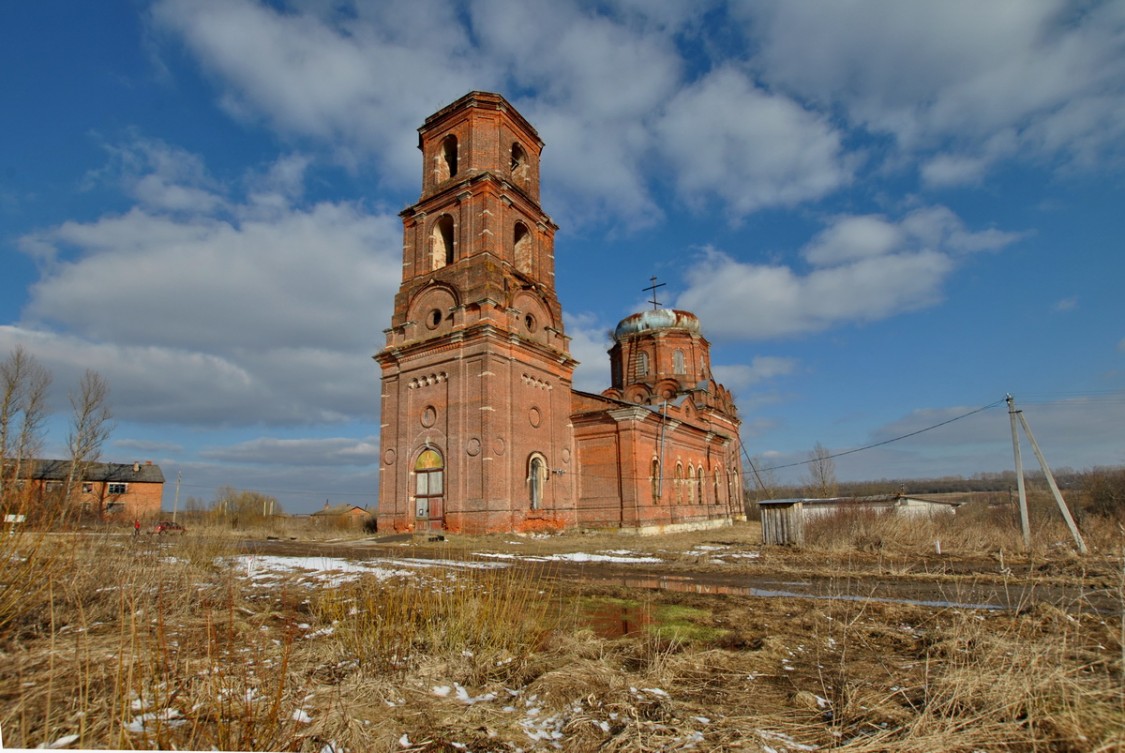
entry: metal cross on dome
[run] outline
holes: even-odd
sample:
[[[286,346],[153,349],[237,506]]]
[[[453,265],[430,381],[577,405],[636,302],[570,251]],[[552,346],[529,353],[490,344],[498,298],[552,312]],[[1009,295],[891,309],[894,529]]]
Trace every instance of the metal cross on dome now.
[[[642,290],[646,292],[652,291],[652,298],[649,302],[653,304],[654,311],[660,308],[660,304],[656,297],[656,293],[657,289],[666,285],[666,283],[657,283],[657,276],[653,276],[649,279],[653,284]]]

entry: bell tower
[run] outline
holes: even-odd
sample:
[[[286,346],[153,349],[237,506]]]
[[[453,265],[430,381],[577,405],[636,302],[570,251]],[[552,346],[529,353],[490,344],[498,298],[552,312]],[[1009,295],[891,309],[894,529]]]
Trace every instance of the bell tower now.
[[[498,93],[472,92],[427,118],[419,131],[419,147],[424,158],[420,201],[401,212],[404,227],[402,279],[384,349],[374,357],[381,367],[381,450],[378,522],[381,530],[507,531],[568,526],[576,519],[573,435],[569,419],[574,359],[570,356],[555,288],[553,238],[557,228],[539,204],[539,164],[543,144],[534,128]]]

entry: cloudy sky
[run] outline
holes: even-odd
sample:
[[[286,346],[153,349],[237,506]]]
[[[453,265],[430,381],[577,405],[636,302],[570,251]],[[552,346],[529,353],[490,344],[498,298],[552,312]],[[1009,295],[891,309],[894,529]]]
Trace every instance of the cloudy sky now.
[[[171,482],[182,472],[181,496],[210,501],[219,485],[265,491],[297,513],[331,502],[375,504],[379,351],[400,275],[401,209],[418,199],[421,171],[416,129],[428,115],[473,89],[501,92],[537,127],[544,141],[543,206],[561,227],[556,240],[557,278],[582,390],[608,387],[607,330],[644,304],[650,276],[660,278],[664,302],[700,315],[720,377],[739,397],[745,447],[765,468],[802,461],[816,443],[839,452],[911,433],[1015,395],[1053,466],[1125,464],[1125,4],[1118,2],[739,2],[659,0],[416,0],[409,2],[206,0],[39,0],[0,8],[0,357],[20,343],[54,373],[57,409],[47,446],[63,453],[66,395],[87,367],[109,380],[117,425],[105,459],[158,461]],[[964,475],[1012,468],[1007,415],[1002,405],[911,438],[837,459],[844,479]],[[803,469],[776,470],[781,480],[799,480]]]

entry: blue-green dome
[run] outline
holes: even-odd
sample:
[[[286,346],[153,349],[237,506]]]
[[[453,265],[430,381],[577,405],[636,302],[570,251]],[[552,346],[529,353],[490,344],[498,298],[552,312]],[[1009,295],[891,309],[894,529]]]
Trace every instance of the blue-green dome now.
[[[682,330],[696,335],[700,334],[700,324],[698,319],[694,314],[685,311],[669,309],[653,309],[634,314],[624,319],[619,323],[614,332],[614,339],[618,341],[630,335],[651,331],[664,330]]]

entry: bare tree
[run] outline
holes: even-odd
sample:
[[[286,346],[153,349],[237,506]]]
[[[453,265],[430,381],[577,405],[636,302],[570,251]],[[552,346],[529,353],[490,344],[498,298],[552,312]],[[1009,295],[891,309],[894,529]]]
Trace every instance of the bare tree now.
[[[71,392],[69,397],[72,408],[72,423],[68,438],[68,447],[70,455],[70,468],[64,494],[68,504],[74,499],[76,486],[84,481],[91,465],[100,459],[102,447],[114,428],[108,400],[109,396],[108,384],[98,372],[87,369],[80,382],[78,392]]]
[[[28,463],[34,462],[41,449],[43,429],[47,413],[47,394],[51,381],[51,374],[28,352],[18,345],[0,365],[0,492],[6,505],[15,502],[13,490],[18,488],[17,482],[22,476]]]
[[[831,498],[837,496],[838,492],[835,464],[828,449],[818,442],[809,454],[808,467],[807,492],[810,497],[819,498]]]
[[[266,494],[250,490],[240,490],[227,486],[218,489],[212,507],[215,515],[235,528],[260,525],[283,513],[281,506],[276,498]]]

